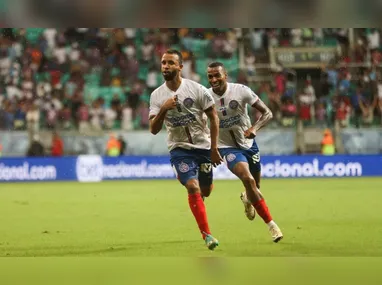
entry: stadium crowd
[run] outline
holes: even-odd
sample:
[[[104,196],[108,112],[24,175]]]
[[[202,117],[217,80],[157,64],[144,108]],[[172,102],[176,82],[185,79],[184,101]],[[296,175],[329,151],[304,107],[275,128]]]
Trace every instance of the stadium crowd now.
[[[77,129],[82,132],[88,130],[121,129],[125,130],[144,129],[148,128],[148,103],[151,92],[163,82],[160,72],[160,56],[168,48],[180,49],[184,56],[183,76],[206,85],[205,70],[207,64],[211,59],[223,61],[229,69],[230,80],[250,85],[275,114],[274,126],[294,126],[298,117],[308,124],[331,125],[336,119],[343,126],[381,124],[382,98],[382,83],[378,65],[380,61],[380,29],[364,29],[359,32],[353,54],[349,52],[349,39],[347,29],[250,29],[243,34],[243,29],[187,29],[83,28],[51,29],[23,29],[1,29],[0,46],[0,130],[27,130],[34,132],[42,128],[64,130]],[[312,46],[338,44],[344,56],[334,64],[322,67],[322,76],[319,91],[308,78],[301,89],[286,70],[279,66],[271,71],[271,80],[261,82],[249,80],[256,75],[256,56],[259,52],[267,52],[268,46]],[[249,42],[245,49],[244,69],[239,70],[239,42]],[[348,62],[370,63],[370,67],[353,69],[347,68]]]
[[[322,66],[319,84],[314,85],[309,77],[297,88],[296,82],[285,69],[279,67],[275,69],[273,82],[265,82],[254,88],[261,97],[271,108],[280,124],[284,126],[294,125],[297,118],[303,121],[306,125],[313,124],[320,126],[331,126],[336,120],[341,127],[356,126],[382,125],[382,79],[380,67],[381,59],[381,41],[380,37],[381,29],[357,29],[354,41],[354,48],[350,49],[349,29],[336,28],[320,29],[300,28],[302,29],[252,29],[249,35],[250,41],[250,49],[245,58],[248,76],[257,75],[253,64],[255,60],[254,54],[267,51],[269,46],[274,47],[299,47],[334,46],[338,47],[340,56],[327,66]]]

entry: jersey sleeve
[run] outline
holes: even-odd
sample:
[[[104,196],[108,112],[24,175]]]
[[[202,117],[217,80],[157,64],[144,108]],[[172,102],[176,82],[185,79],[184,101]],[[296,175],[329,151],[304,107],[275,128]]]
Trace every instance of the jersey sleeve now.
[[[258,95],[253,92],[249,87],[243,85],[244,93],[243,91],[244,97],[244,102],[252,106],[255,102],[256,103],[259,99]]]
[[[150,97],[149,115],[149,119],[152,116],[156,116],[159,112],[161,107],[158,102],[157,98],[156,93],[152,93]]]
[[[208,89],[203,86],[199,87],[201,88],[199,96],[199,101],[200,105],[203,110],[204,111],[208,109],[209,108],[214,105],[214,100],[212,96],[208,90]]]

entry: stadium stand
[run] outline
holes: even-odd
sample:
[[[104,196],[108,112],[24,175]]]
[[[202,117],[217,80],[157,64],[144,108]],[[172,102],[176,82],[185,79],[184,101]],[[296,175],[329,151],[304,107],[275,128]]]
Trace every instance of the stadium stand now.
[[[275,113],[273,127],[298,127],[298,121],[305,127],[313,126],[321,128],[331,127],[337,122],[340,127],[381,126],[382,96],[382,80],[380,68],[381,54],[380,29],[213,29],[180,29],[93,28],[43,29],[39,28],[5,29],[1,30],[0,46],[0,130],[28,130],[32,132],[43,129],[72,130],[131,130],[148,129],[148,103],[151,91],[163,83],[160,71],[160,56],[167,48],[176,48],[181,50],[185,58],[183,76],[207,85],[205,70],[208,62],[218,60],[223,62],[228,68],[230,80],[250,85]],[[324,61],[319,67],[299,69],[287,66],[272,57],[273,48],[314,48],[319,47],[335,48],[337,56],[325,65]]]

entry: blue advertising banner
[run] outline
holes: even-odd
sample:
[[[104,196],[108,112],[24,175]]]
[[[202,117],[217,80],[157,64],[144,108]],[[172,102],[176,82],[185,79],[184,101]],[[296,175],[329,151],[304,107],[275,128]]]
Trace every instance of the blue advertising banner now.
[[[175,174],[170,164],[168,156],[144,156],[104,157],[96,155],[84,155],[86,156],[55,158],[0,158],[0,182],[35,181],[65,181],[98,182],[106,180],[151,179],[175,179]],[[269,178],[327,177],[350,177],[373,176],[382,176],[382,155],[345,155],[327,156],[306,155],[302,156],[261,156],[262,176]],[[237,179],[223,164],[213,170],[215,179]]]

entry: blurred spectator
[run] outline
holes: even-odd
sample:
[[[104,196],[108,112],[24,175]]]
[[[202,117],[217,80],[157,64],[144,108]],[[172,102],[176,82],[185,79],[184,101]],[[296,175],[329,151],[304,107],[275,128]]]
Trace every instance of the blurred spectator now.
[[[363,114],[361,106],[361,102],[364,102],[365,100],[364,94],[363,93],[361,87],[357,87],[356,90],[356,91],[351,97],[351,103],[353,110],[355,118],[355,124],[357,128],[359,127],[363,116]]]
[[[120,141],[116,138],[114,134],[110,134],[109,139],[107,143],[106,150],[106,155],[109,156],[119,156],[120,154],[121,146]]]
[[[321,127],[326,127],[327,119],[326,110],[325,106],[323,102],[319,102],[315,111],[317,125]]]
[[[24,101],[20,101],[18,105],[18,107],[14,115],[14,129],[17,130],[25,130],[26,128],[26,113],[27,107]]]
[[[133,111],[133,119],[137,118],[136,117],[136,111],[139,105],[143,91],[143,87],[141,85],[139,81],[136,81],[133,86],[130,92],[129,92],[127,96],[127,100],[129,104]]]
[[[153,61],[154,55],[154,45],[151,41],[149,36],[145,37],[143,44],[141,45],[141,49],[140,51],[142,56],[141,57],[141,62],[144,63],[149,63]]]
[[[274,70],[276,71],[275,75],[275,79],[276,93],[278,93],[279,96],[281,96],[283,95],[285,91],[286,81],[286,77],[282,69],[282,67],[278,67]]]
[[[137,114],[140,118],[140,128],[144,129],[148,129],[149,125],[149,107],[147,102],[143,101],[142,101],[139,107],[138,106]]]
[[[158,68],[154,67],[156,66],[151,66],[148,72],[146,80],[146,84],[148,89],[148,92],[151,93],[160,85],[158,81],[159,71],[158,73]],[[186,73],[185,75],[185,70],[188,62],[186,61],[184,61],[184,66],[182,72],[182,73],[185,78],[189,78],[189,77]]]
[[[247,76],[255,76],[256,71],[255,67],[255,63],[256,59],[254,54],[249,50],[247,50],[246,53],[244,60],[245,64],[245,67],[247,72]]]
[[[56,127],[58,116],[58,112],[55,107],[53,103],[49,102],[48,102],[45,110],[46,112],[46,127],[49,129],[55,129]]]
[[[71,121],[72,115],[71,110],[68,103],[65,103],[62,110],[60,110],[59,115],[59,119],[61,124],[61,128],[64,129],[70,129],[71,125]]]
[[[341,101],[340,100],[339,105],[336,111],[336,119],[339,123],[340,127],[342,127],[343,128],[348,126],[349,124],[350,115],[351,109],[349,105],[345,101]]]
[[[303,33],[301,28],[295,28],[291,30],[292,39],[291,40],[291,44],[296,47],[301,46],[303,42],[302,39],[302,37]]]
[[[364,63],[366,60],[367,52],[367,48],[363,40],[364,39],[359,38],[357,41],[355,48],[354,54],[354,58],[355,62],[360,63]]]
[[[377,105],[377,99],[375,96],[375,100],[371,101],[367,99],[363,100],[361,98],[357,98],[359,99],[359,108],[361,109],[362,113],[362,123],[365,125],[370,126],[372,123],[374,119],[374,110]]]
[[[5,111],[4,115],[5,129],[8,130],[12,130],[14,126],[14,109],[13,104],[9,101],[8,101],[4,104],[4,109]]]
[[[82,133],[86,132],[89,128],[89,123],[88,123],[90,115],[89,116],[89,111],[88,106],[84,103],[83,102],[78,110],[77,117],[78,119],[79,131]]]
[[[230,58],[234,55],[233,54],[237,49],[237,40],[236,36],[234,32],[230,30],[229,30],[224,34],[223,47],[223,53],[225,58]]]
[[[325,129],[323,138],[321,142],[322,149],[321,152],[324,155],[334,155],[335,153],[335,149],[334,140],[331,132],[330,129]]]
[[[350,84],[351,74],[347,72],[344,72],[340,74],[339,89],[338,89],[341,96],[349,96],[349,92]]]
[[[126,103],[123,108],[122,111],[122,130],[128,131],[133,129],[133,111],[129,104],[127,103]]]
[[[250,35],[251,45],[253,50],[256,51],[261,50],[264,46],[263,38],[264,38],[265,33],[264,29],[254,28]]]
[[[308,79],[305,84],[304,93],[305,96],[303,100],[306,100],[306,103],[309,104],[311,109],[310,110],[311,117],[312,119],[314,118],[315,120],[315,110],[314,105],[316,101],[316,95],[315,90],[310,79]]]
[[[99,102],[98,100],[93,102],[92,106],[89,111],[90,120],[90,124],[93,129],[98,131],[101,130],[102,130],[104,118],[104,111],[100,104],[100,100]]]
[[[109,130],[113,128],[114,127],[114,123],[117,118],[116,106],[112,106],[111,108],[106,108],[104,112],[104,125],[105,129],[109,129]]]
[[[313,32],[311,28],[303,28],[302,31],[302,36],[304,43],[305,46],[314,46],[314,37]]]
[[[324,43],[324,33],[322,28],[315,28],[313,32],[314,34],[314,40],[316,45],[319,46],[323,45]]]
[[[123,137],[123,136],[120,135],[118,138],[118,139],[120,146],[120,151],[119,155],[122,156],[126,154],[127,144]]]
[[[64,148],[63,142],[61,138],[60,137],[57,132],[53,132],[52,139],[52,143],[51,154],[52,156],[57,157],[63,156]]]
[[[23,94],[16,84],[12,82],[6,87],[6,91],[7,97],[9,100],[14,100],[21,99]]]
[[[30,140],[36,135],[40,128],[40,111],[38,107],[35,103],[32,103],[32,104],[26,114],[26,118],[28,131]]]
[[[41,142],[40,141],[39,137],[36,133],[32,138],[31,143],[26,155],[29,157],[40,157],[44,156],[45,152],[44,153],[44,148]]]
[[[273,47],[278,47],[279,45],[279,33],[278,29],[269,29],[267,32],[268,42],[268,46]]]
[[[331,92],[334,88],[329,81],[327,73],[323,73],[321,78],[320,80],[321,92],[318,92],[317,100],[318,99],[323,99],[328,98],[328,97],[331,93]]]
[[[380,46],[380,34],[377,28],[371,28],[367,33],[368,46],[370,50],[370,52],[376,51]]]
[[[281,122],[282,126],[286,127],[293,126],[295,122],[296,112],[297,114],[297,108],[295,104],[293,102],[292,98],[288,97],[286,97],[281,107]]]

